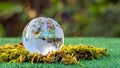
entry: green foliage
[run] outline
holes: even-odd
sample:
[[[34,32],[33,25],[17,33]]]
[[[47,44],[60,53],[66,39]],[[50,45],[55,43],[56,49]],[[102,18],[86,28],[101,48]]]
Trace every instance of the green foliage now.
[[[8,18],[17,13],[21,13],[23,10],[23,6],[20,4],[9,2],[0,2],[0,19],[4,19]]]
[[[107,0],[96,0],[88,1],[90,0],[82,1],[76,0],[72,1],[66,0],[67,1],[56,0],[58,1],[52,0],[51,1],[51,7],[50,5],[49,9],[44,10],[43,14],[46,16],[51,17],[52,17],[58,21],[60,22],[63,27],[66,36],[112,36],[112,37],[116,36],[120,36],[120,31],[119,26],[120,28],[119,22],[120,22],[119,18],[120,16],[119,12],[120,14],[120,9],[118,7],[120,4],[119,2],[114,4],[112,1],[110,2]]]
[[[25,23],[27,19],[27,23],[30,18],[28,15],[31,11],[31,15],[36,13],[37,16],[43,16],[50,17],[54,19],[59,22],[63,29],[65,33],[65,36],[96,36],[113,37],[119,37],[120,35],[120,10],[119,5],[120,7],[120,1],[118,0],[109,0],[111,1],[105,0],[82,0],[52,0],[48,1],[46,5],[42,5],[42,3],[41,2],[39,6],[37,3],[37,0],[32,3],[31,3],[28,1],[20,1],[22,3],[16,3],[20,0],[16,0],[12,1],[6,0],[9,2],[0,2],[0,22],[2,18],[3,19],[6,20],[7,18],[11,18],[14,14],[18,13],[20,14],[19,17],[20,22],[21,22]],[[35,3],[36,3],[36,5],[32,5]],[[45,6],[48,4],[50,6]],[[37,7],[40,6],[39,8]],[[22,32],[21,30],[20,32]]]

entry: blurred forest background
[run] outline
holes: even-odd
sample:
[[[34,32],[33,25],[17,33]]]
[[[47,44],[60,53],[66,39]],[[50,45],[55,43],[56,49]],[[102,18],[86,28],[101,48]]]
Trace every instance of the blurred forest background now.
[[[26,24],[32,19],[40,16],[49,17],[53,18],[54,19],[59,22],[59,23],[62,27],[66,36],[68,37],[73,36],[78,36],[85,37],[89,36],[100,37],[120,37],[120,1],[118,0],[0,0],[0,37],[21,37],[22,33],[23,30]]]

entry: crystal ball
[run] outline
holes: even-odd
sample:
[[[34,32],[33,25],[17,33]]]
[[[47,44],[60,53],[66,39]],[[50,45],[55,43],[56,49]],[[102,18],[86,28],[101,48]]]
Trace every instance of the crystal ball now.
[[[64,43],[64,34],[62,29],[60,25],[54,20],[50,18],[43,17],[40,17],[36,18],[32,20],[28,23],[24,29],[22,34],[22,38],[23,44],[26,49],[27,50],[31,53],[29,54],[33,54],[34,52],[38,52],[40,54],[44,56],[53,51],[57,51],[57,50],[61,49]]]

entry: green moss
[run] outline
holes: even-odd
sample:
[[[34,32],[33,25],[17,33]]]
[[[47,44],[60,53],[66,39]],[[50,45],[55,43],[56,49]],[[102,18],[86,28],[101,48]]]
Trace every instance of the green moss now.
[[[90,45],[91,46],[82,45],[84,44],[75,45],[63,46],[62,49],[55,52],[52,52],[47,55],[48,56],[43,56],[39,54],[36,52],[32,55],[23,47],[22,43],[20,43],[16,45],[14,44],[7,44],[4,46],[0,46],[0,62],[6,62],[15,63],[13,62],[19,63],[26,62],[30,62],[34,63],[32,62],[48,63],[53,63],[62,62],[64,64],[78,64],[81,59],[96,59],[101,57],[102,56],[106,55],[106,51],[108,51],[104,48],[97,48]]]

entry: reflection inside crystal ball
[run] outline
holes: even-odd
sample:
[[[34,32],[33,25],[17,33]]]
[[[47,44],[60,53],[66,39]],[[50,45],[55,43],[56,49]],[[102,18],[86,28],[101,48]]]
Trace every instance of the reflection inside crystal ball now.
[[[35,52],[37,52],[42,55],[44,56],[48,54],[49,52],[56,51],[62,48],[62,46],[64,42],[64,34],[62,29],[60,25],[54,20],[50,18],[43,17],[40,17],[36,18],[30,21],[26,26],[23,31],[22,38],[24,47],[32,54]]]

